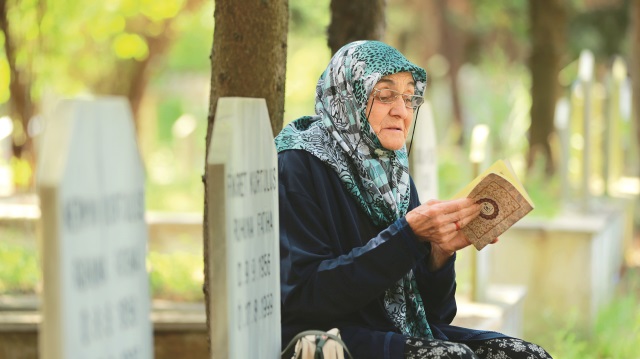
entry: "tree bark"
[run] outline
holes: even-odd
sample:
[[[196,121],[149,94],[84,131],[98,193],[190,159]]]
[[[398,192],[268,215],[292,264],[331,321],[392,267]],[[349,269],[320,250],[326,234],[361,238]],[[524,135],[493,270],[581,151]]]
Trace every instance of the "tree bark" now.
[[[33,152],[32,140],[28,134],[28,123],[34,113],[34,106],[32,102],[30,94],[31,90],[30,81],[26,78],[25,74],[18,69],[16,63],[16,50],[7,15],[7,0],[0,0],[0,30],[4,35],[4,44],[5,52],[10,71],[10,81],[9,85],[10,95],[10,115],[14,121],[14,140],[12,146],[13,156],[29,161],[33,168],[35,164],[35,155]],[[21,126],[17,130],[15,126]]]
[[[530,71],[532,83],[531,88],[532,101],[531,112],[531,125],[529,131],[529,150],[527,160],[527,165],[530,169],[539,155],[543,156],[545,162],[545,170],[548,175],[554,173],[555,169],[550,143],[550,136],[554,131],[554,117],[556,103],[559,91],[558,76],[565,38],[567,20],[566,11],[563,0],[529,0],[530,33],[531,41],[531,52],[528,64]]]
[[[635,122],[636,138],[636,142],[640,145],[640,0],[634,0],[632,6],[631,12],[633,28],[632,40],[632,44],[631,48],[632,54],[630,58],[630,69],[632,80],[632,98],[633,114],[634,112],[633,118]]]
[[[383,40],[386,26],[385,21],[385,16],[386,0],[352,0],[348,1],[340,0],[331,0],[330,8],[331,10],[331,21],[328,30],[328,43],[333,55],[344,45],[353,41],[360,40]]]
[[[272,130],[274,136],[281,130],[283,122],[288,20],[288,0],[275,0],[271,1],[257,0],[238,1],[234,0],[217,0],[215,6],[214,19],[215,23],[214,36],[211,56],[212,70],[209,113],[206,141],[206,149],[210,147],[212,130],[214,124],[218,98],[233,96],[265,98],[269,113]],[[216,319],[210,317],[208,276],[209,268],[209,233],[207,219],[208,215],[207,168],[205,159],[205,174],[203,178],[205,191],[204,202],[204,221],[203,232],[205,285],[203,289],[205,297],[208,333],[210,334],[210,321]]]

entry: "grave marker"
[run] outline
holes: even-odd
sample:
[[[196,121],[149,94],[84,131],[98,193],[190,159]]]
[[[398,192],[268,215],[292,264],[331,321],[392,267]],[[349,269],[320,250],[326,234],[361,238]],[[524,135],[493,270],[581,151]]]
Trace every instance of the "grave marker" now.
[[[266,105],[264,99],[239,98],[219,98],[207,166],[209,242],[209,300],[211,331],[211,358],[279,358],[281,349],[279,243],[277,157]]]
[[[471,265],[471,298],[477,302],[484,302],[487,300],[488,280],[488,272],[490,267],[489,254],[492,250],[490,245],[486,251],[480,252],[473,250],[470,251]],[[481,172],[481,168],[488,167],[485,165],[490,156],[490,150],[491,148],[489,139],[490,133],[490,129],[488,125],[484,124],[477,124],[472,129],[469,158],[473,169],[472,178],[476,178]]]
[[[563,97],[556,102],[556,106],[554,114],[554,125],[558,134],[560,145],[560,160],[559,158],[560,168],[559,172],[561,183],[561,191],[562,205],[565,206],[569,199],[569,187],[568,172],[570,157],[569,137],[570,133],[570,119],[571,104],[569,98]]]
[[[607,194],[612,195],[616,194],[616,185],[618,180],[622,177],[624,165],[624,137],[622,134],[622,126],[624,121],[622,95],[622,88],[627,75],[627,69],[624,60],[620,57],[616,56],[613,62],[608,81],[608,88],[609,100],[607,103],[607,119],[608,123],[607,127],[606,148],[605,146],[606,158],[604,172],[604,177],[606,184]]]
[[[38,182],[42,216],[42,257],[44,285],[43,318],[39,346],[41,358],[126,359],[151,358],[153,354],[152,330],[149,318],[150,301],[145,260],[147,240],[147,230],[144,218],[144,174],[136,143],[132,119],[127,101],[122,98],[111,97],[94,100],[66,100],[60,104],[46,131],[41,154]]]
[[[420,200],[425,203],[429,200],[439,198],[438,193],[438,174],[437,153],[437,144],[433,113],[429,101],[425,101],[418,111],[418,118],[414,121],[415,131],[413,135],[413,145],[411,149],[411,172]]]
[[[583,122],[582,131],[583,138],[582,147],[582,152],[581,203],[581,209],[584,214],[589,211],[589,203],[591,196],[590,191],[591,157],[591,132],[592,118],[591,87],[593,79],[594,63],[594,57],[592,52],[588,50],[584,50],[580,53],[578,76],[583,90],[584,102]]]

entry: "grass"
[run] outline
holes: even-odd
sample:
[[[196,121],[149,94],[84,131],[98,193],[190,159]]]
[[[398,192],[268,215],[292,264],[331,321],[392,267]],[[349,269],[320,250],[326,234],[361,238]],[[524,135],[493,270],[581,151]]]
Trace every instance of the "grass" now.
[[[40,271],[35,249],[26,247],[22,245],[6,241],[0,241],[0,293],[9,293],[13,294],[32,293],[38,284],[40,279]]]
[[[540,344],[547,349],[554,358],[571,359],[640,359],[640,268],[633,268],[624,275],[618,289],[610,303],[601,309],[598,314],[594,328],[590,331],[584,328],[580,328],[570,323],[566,328],[555,329],[546,335],[542,335],[538,338],[527,338],[532,341]]]
[[[154,298],[159,298],[180,301],[197,301],[204,300],[202,288],[204,281],[204,263],[201,255],[184,252],[168,253],[150,252],[147,261],[150,268],[150,276],[151,290]]]
[[[152,252],[147,255],[147,267],[149,268],[150,288],[153,298],[181,301],[198,301],[203,300],[202,286],[203,282],[203,260],[201,255],[183,252],[176,252],[171,254]],[[35,248],[31,248],[21,244],[7,241],[0,241],[0,294],[18,295],[23,294],[32,294],[36,292],[41,280],[41,271]]]

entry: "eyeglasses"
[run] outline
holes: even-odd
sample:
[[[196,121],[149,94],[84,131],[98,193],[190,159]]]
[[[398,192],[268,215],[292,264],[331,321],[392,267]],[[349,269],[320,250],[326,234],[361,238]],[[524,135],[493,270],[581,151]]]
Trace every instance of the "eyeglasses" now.
[[[404,94],[400,93],[400,92],[388,89],[373,89],[372,96],[377,100],[382,103],[386,104],[390,104],[396,101],[398,97],[402,96],[406,108],[416,109],[425,102],[423,96]]]

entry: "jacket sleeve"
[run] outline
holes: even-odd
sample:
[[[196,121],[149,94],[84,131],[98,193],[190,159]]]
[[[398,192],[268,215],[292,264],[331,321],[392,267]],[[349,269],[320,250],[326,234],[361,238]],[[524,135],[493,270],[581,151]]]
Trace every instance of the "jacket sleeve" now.
[[[426,264],[426,260],[416,267],[416,279],[421,296],[424,304],[428,322],[436,324],[444,323],[447,324],[451,323],[457,312],[457,307],[455,299],[456,286],[454,265],[456,254],[446,262],[443,267],[433,272],[429,271]]]
[[[376,298],[411,269],[424,262],[430,247],[418,241],[403,217],[371,238],[345,238],[343,231],[336,231],[331,219],[333,215],[326,212],[319,203],[318,193],[325,191],[324,195],[331,200],[334,188],[318,188],[317,176],[309,165],[295,156],[289,156],[295,159],[279,162],[280,247],[281,265],[281,286],[282,304],[291,314],[324,319],[336,317],[359,309]],[[346,219],[346,223],[358,224],[357,220]],[[349,246],[344,244],[362,242],[360,246]]]

